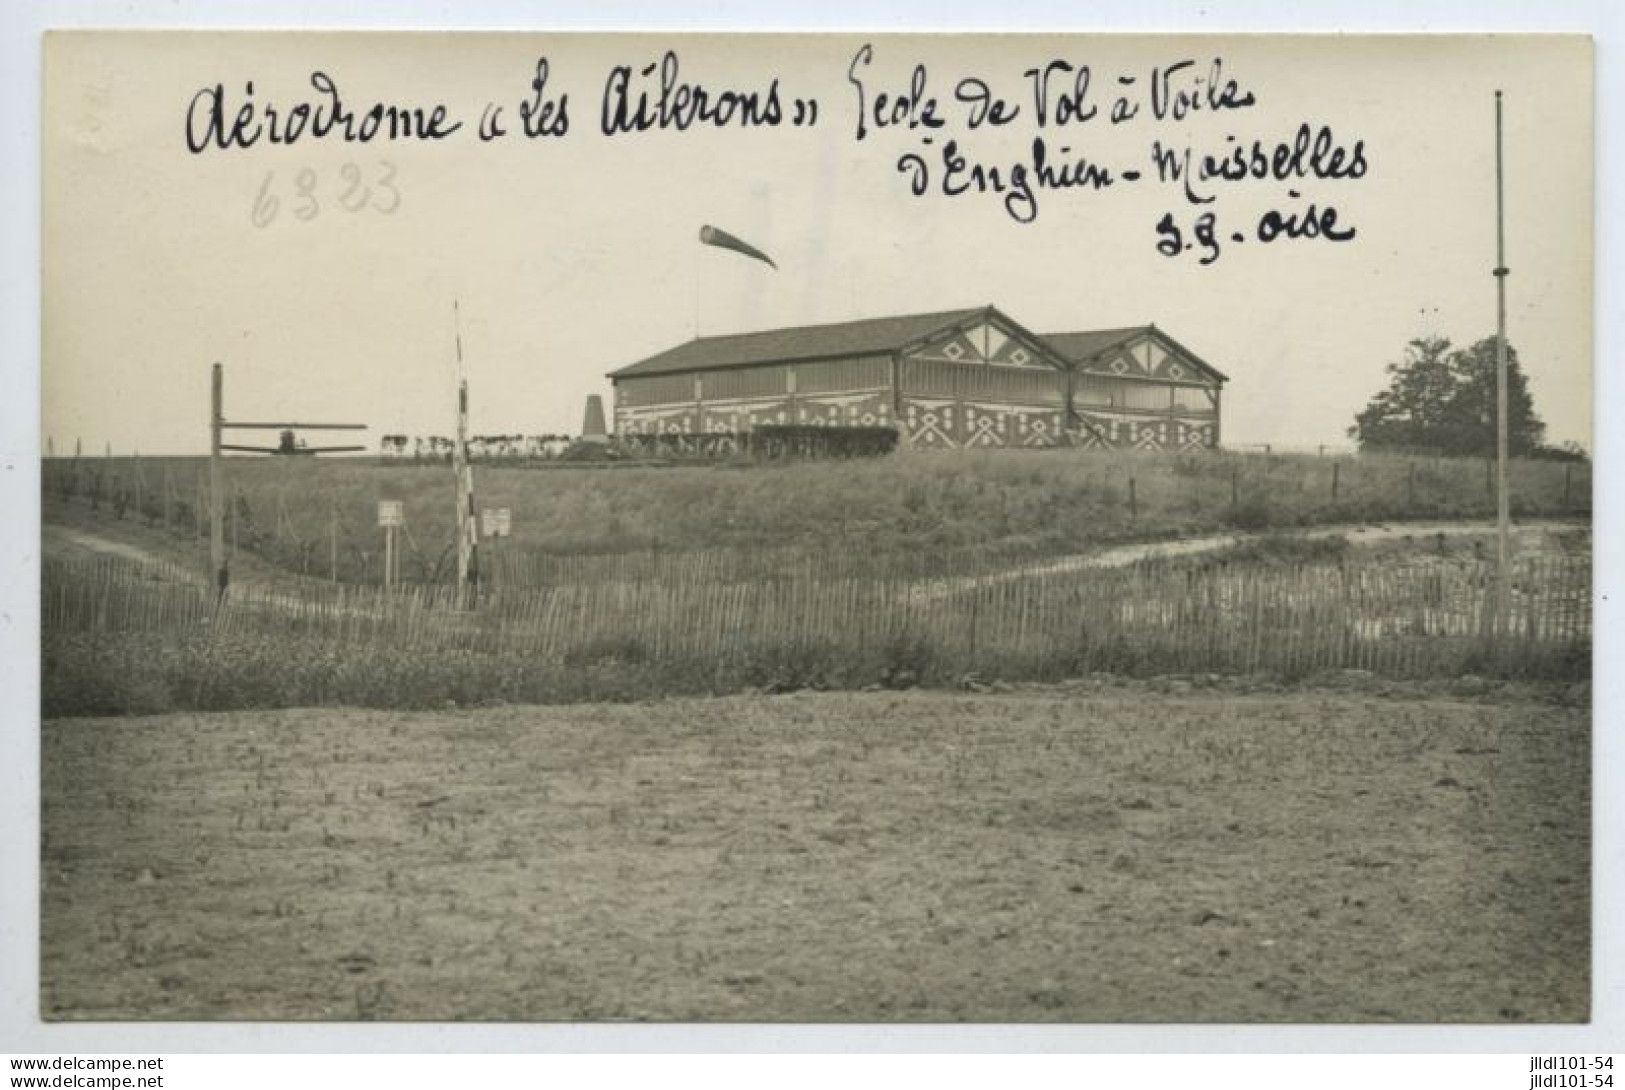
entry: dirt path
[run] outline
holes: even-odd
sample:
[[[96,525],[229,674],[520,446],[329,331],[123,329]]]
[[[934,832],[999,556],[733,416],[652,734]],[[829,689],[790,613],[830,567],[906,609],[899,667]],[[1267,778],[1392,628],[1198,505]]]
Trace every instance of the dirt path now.
[[[45,556],[113,556],[140,564],[152,574],[174,581],[191,583],[208,580],[207,548],[189,536],[180,537],[133,519],[117,521],[75,505],[48,502],[42,514],[42,543]],[[229,559],[233,586],[272,586],[283,589],[325,582],[279,568],[244,550],[236,550]]]
[[[1266,539],[1321,540],[1339,536],[1356,548],[1409,539],[1490,535],[1495,530],[1492,522],[1459,520],[1415,523],[1333,524],[1310,528],[1256,532],[1237,532],[1171,541],[1133,543],[1106,547],[1094,551],[1013,566],[999,572],[919,583],[908,592],[914,599],[933,600],[961,593],[978,586],[1093,569],[1121,568],[1147,560],[1181,558],[1210,553]],[[49,521],[43,525],[43,543],[47,554],[79,551],[118,556],[153,567],[175,570],[178,563],[143,546]],[[301,577],[270,568],[258,559],[239,554],[233,564],[233,580],[236,585],[286,584],[301,581]],[[1523,551],[1552,530],[1587,526],[1583,520],[1531,520],[1513,527],[1514,544]]]
[[[172,566],[169,562],[138,546],[98,536],[59,524],[45,523],[42,528],[45,553],[56,554],[84,551],[117,556],[150,566]]]
[[[914,597],[929,600],[954,595],[976,587],[1022,579],[1094,569],[1122,568],[1142,561],[1196,556],[1266,539],[1319,540],[1342,536],[1352,547],[1367,546],[1408,539],[1485,535],[1494,534],[1494,524],[1482,521],[1357,524],[1333,524],[1311,528],[1222,534],[1173,541],[1133,543],[1012,567],[998,572],[930,582],[929,586],[914,589]],[[1589,524],[1580,520],[1534,520],[1512,527],[1515,548],[1556,528],[1582,527]]]

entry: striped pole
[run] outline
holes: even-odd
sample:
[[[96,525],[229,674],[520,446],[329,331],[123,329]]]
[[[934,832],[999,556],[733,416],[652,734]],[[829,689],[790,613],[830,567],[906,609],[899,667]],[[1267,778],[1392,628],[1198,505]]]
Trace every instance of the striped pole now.
[[[476,602],[479,587],[478,546],[478,529],[472,470],[467,451],[467,427],[468,405],[467,382],[463,376],[463,357],[460,333],[460,314],[458,303],[454,299],[454,319],[456,354],[459,378],[456,431],[453,454],[454,473],[457,491],[456,502],[457,583],[459,600],[467,591],[469,608]]]
[[[459,585],[467,588],[471,604],[477,600],[480,587],[480,575],[478,549],[478,519],[472,467],[467,451],[467,385],[465,380],[459,385],[459,405],[456,454],[460,499],[461,523],[459,539]]]

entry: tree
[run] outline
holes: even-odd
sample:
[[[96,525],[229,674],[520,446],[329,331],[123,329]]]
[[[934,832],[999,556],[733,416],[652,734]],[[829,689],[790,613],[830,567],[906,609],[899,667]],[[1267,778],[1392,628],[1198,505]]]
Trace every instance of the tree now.
[[[1453,349],[1447,337],[1425,337],[1409,342],[1404,360],[1387,366],[1391,384],[1373,397],[1348,431],[1363,451],[1398,451],[1460,456],[1493,456],[1496,450],[1496,338],[1484,338],[1468,349]],[[1507,346],[1508,440],[1510,455],[1527,457],[1540,454],[1546,426],[1535,413],[1525,377],[1512,346]]]

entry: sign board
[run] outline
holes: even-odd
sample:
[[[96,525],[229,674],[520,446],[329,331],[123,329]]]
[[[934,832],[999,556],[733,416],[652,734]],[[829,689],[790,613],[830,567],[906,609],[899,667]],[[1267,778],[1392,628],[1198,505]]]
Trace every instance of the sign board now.
[[[383,527],[401,526],[404,522],[404,502],[397,500],[380,500],[378,507],[378,526]]]
[[[500,508],[495,511],[496,519],[496,535],[502,537],[510,536],[511,530],[511,508]]]
[[[494,536],[496,532],[496,513],[494,509],[486,508],[481,510],[481,531],[484,537],[489,537]]]

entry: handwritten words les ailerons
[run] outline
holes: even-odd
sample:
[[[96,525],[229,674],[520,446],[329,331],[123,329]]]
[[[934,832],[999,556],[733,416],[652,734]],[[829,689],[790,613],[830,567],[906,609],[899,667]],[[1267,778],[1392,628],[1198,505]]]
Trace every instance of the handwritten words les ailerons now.
[[[1308,188],[1356,182],[1368,174],[1371,158],[1365,140],[1326,121],[1309,120],[1239,132],[1225,118],[1244,123],[1260,95],[1219,58],[1182,57],[1141,70],[1111,71],[1059,56],[1002,77],[970,72],[941,79],[924,61],[881,70],[873,43],[863,43],[845,65],[848,139],[888,160],[906,195],[923,199],[992,199],[1014,223],[1032,224],[1051,194],[1099,195],[1150,187],[1169,192],[1171,200],[1151,227],[1156,252],[1210,264],[1229,246],[1246,240],[1350,242],[1358,231],[1338,207]],[[184,144],[193,155],[317,141],[438,143],[469,137],[481,144],[518,139],[562,141],[575,131],[571,97],[546,56],[537,58],[519,98],[485,102],[472,125],[448,102],[352,101],[326,71],[311,71],[308,92],[290,102],[259,95],[250,79],[234,94],[223,81],[197,90],[184,111]],[[655,59],[611,65],[598,86],[595,135],[620,140],[663,134],[816,128],[826,120],[817,95],[791,92],[790,77],[769,71],[746,87],[693,77],[673,49]],[[1266,210],[1223,224],[1220,197],[1243,188],[1265,191]],[[1140,129],[1148,133],[1136,152],[1134,141],[1099,134]],[[1008,139],[993,139],[993,132],[1016,134],[1016,153]]]

